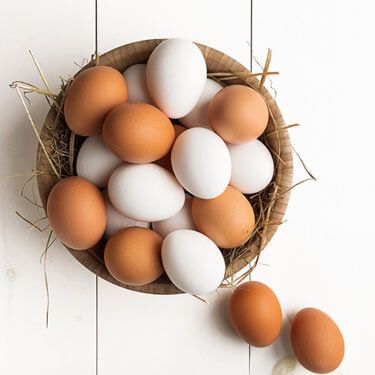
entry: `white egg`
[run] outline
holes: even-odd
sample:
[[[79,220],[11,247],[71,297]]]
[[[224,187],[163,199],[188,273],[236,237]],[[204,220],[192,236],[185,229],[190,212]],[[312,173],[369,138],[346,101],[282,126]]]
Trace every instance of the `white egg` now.
[[[272,156],[270,152],[264,144],[258,140],[255,140],[241,144],[227,144],[230,153],[232,165],[232,172],[230,182],[231,185],[246,194],[251,194],[256,193],[262,190],[271,182],[274,171],[274,164]]]
[[[207,78],[205,86],[200,98],[197,104],[191,112],[182,118],[179,119],[182,124],[189,128],[196,127],[204,127],[210,129],[208,117],[208,109],[209,103],[214,96],[222,89],[221,85],[213,79]]]
[[[172,232],[164,239],[162,247],[162,261],[165,271],[172,282],[181,290],[194,295],[203,295],[211,293],[218,288],[223,280],[225,273],[225,264],[224,259],[219,249],[214,242],[204,235],[196,231],[183,229]]]
[[[106,201],[107,221],[105,232],[105,237],[109,237],[117,232],[122,229],[135,226],[139,227],[150,228],[150,223],[142,221],[137,221],[130,218],[122,214],[114,208],[112,204],[109,199],[107,191],[104,192]]]
[[[183,229],[195,229],[192,217],[191,209],[192,201],[192,197],[186,194],[185,197],[185,201],[184,205],[180,211],[175,215],[169,218],[162,221],[158,221],[151,224],[154,231],[158,233],[161,237],[165,238],[168,234],[176,230]]]
[[[150,222],[163,220],[176,214],[183,206],[185,199],[184,190],[172,174],[163,168],[155,164],[150,163],[148,164],[125,164],[116,169],[110,178],[108,185],[108,193],[111,201],[115,208],[123,214],[135,220]]]
[[[107,148],[104,143],[101,135],[94,135],[86,138],[78,153],[76,167],[77,175],[85,178],[94,184],[99,187],[105,187],[111,174],[118,166],[122,164],[122,161]]]
[[[147,103],[152,104],[152,101],[148,91],[147,83],[146,78],[146,64],[135,64],[126,69],[123,74],[125,78],[128,88],[128,102],[133,103]]]
[[[197,127],[188,129],[179,135],[174,144],[171,154],[171,160],[174,173],[181,185],[194,196],[204,199],[211,199],[216,197],[223,193],[229,183],[231,172],[231,161],[229,152],[227,147],[223,140],[214,132],[204,128]]]
[[[205,60],[199,48],[191,41],[184,39],[177,38],[175,39],[168,39],[157,46],[152,53],[147,64],[147,82],[150,95],[156,105],[169,117],[173,119],[181,118],[189,113],[197,103],[203,91],[206,81],[207,70]]]

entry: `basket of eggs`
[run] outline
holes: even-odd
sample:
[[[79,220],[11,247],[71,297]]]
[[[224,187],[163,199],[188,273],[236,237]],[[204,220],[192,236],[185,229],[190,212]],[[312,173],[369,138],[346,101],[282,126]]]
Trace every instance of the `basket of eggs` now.
[[[55,234],[79,262],[103,279],[132,290],[160,294],[188,293],[203,296],[213,291],[250,263],[268,243],[280,224],[287,206],[292,180],[292,149],[282,116],[274,100],[258,79],[243,66],[228,56],[212,48],[183,39],[142,41],[122,46],[106,53],[80,70],[64,87],[45,119],[37,154],[38,188],[51,228]]]

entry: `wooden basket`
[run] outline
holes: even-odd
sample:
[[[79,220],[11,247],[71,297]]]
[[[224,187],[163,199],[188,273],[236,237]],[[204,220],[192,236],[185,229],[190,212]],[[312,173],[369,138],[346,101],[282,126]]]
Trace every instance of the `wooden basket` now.
[[[270,113],[270,120],[265,133],[268,146],[273,153],[276,167],[273,179],[282,193],[278,195],[270,213],[270,221],[274,223],[281,222],[288,203],[293,171],[292,150],[287,129],[281,129],[285,124],[280,111],[269,92],[263,86],[259,91],[259,80],[252,76],[246,76],[249,71],[239,63],[221,52],[201,44],[197,44],[205,57],[209,73],[218,72],[227,72],[236,75],[241,72],[241,79],[228,81],[228,84],[240,83],[248,85],[257,90],[263,95],[268,105]],[[103,261],[104,240],[93,248],[86,251],[78,251],[67,248],[76,259],[83,265],[101,278],[119,286],[142,292],[157,294],[173,294],[182,293],[169,280],[165,275],[153,283],[145,286],[131,286],[122,284],[115,280],[108,272]],[[162,39],[141,41],[125,45],[112,50],[100,56],[100,65],[107,65],[115,68],[122,72],[130,66],[139,63],[146,63],[151,53],[158,44],[162,42]],[[47,199],[51,189],[58,180],[55,176],[43,150],[39,144],[37,155],[37,170],[44,173],[37,175],[38,188],[43,206],[46,210]],[[245,244],[246,251],[241,258],[227,266],[226,277],[231,276],[246,266],[259,254],[260,248],[266,245],[277,229],[277,225],[268,227],[264,243],[258,240]],[[53,153],[50,127],[57,126],[67,127],[63,119],[56,121],[57,114],[55,110],[51,109],[46,117],[41,134],[42,141],[46,148],[48,153]],[[76,136],[76,153],[83,139]],[[275,199],[270,192],[269,199]],[[92,65],[92,62],[83,68],[84,69]]]

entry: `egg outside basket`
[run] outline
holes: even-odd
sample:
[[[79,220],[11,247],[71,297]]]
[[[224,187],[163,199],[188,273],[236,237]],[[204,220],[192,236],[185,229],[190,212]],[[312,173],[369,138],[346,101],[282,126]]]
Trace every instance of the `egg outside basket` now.
[[[201,44],[197,44],[204,55],[209,73],[228,73],[242,78],[226,80],[226,84],[238,83],[250,86],[260,92],[266,101],[269,109],[270,119],[266,130],[262,138],[273,154],[275,165],[275,171],[272,184],[260,195],[249,197],[258,213],[258,234],[253,236],[246,244],[242,246],[235,259],[230,259],[230,250],[223,250],[227,262],[226,277],[230,277],[248,265],[260,252],[273,236],[281,222],[288,203],[293,171],[292,149],[287,129],[282,129],[285,125],[282,115],[274,100],[267,90],[263,86],[259,91],[259,80],[250,74],[246,68],[236,61],[219,51]],[[181,292],[164,276],[151,284],[143,286],[131,286],[122,284],[115,280],[108,272],[103,261],[104,239],[89,251],[78,251],[67,248],[74,257],[83,265],[101,278],[119,286],[141,292],[157,294],[176,294]],[[74,161],[83,138],[71,135],[62,116],[58,116],[56,109],[50,109],[46,117],[41,133],[41,139],[49,155],[53,158],[56,142],[60,142],[66,154],[66,158],[73,154],[70,150],[74,149]],[[141,41],[125,45],[112,50],[100,56],[99,64],[113,67],[122,72],[130,66],[139,63],[146,63],[152,51],[163,40],[159,39]],[[37,180],[40,197],[45,211],[48,196],[51,189],[58,180],[40,144],[39,144],[36,163],[38,172]],[[70,160],[70,169],[61,171],[63,176],[72,174],[72,160]],[[259,205],[265,208],[262,212],[262,217],[259,217]],[[56,133],[62,133],[61,139],[56,139]],[[91,61],[84,69],[94,65]],[[61,92],[60,99],[64,96]]]

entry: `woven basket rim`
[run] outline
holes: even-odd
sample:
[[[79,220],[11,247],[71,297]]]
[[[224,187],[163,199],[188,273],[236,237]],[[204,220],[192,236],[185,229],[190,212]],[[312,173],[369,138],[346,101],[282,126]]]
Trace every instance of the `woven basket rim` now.
[[[84,266],[101,278],[119,286],[136,291],[155,294],[175,294],[183,293],[171,283],[162,279],[150,284],[142,286],[131,286],[120,283],[109,274],[102,261],[104,243],[102,240],[97,246],[87,251],[78,251],[71,249],[64,245],[75,258]],[[123,71],[125,67],[139,63],[145,63],[152,50],[165,39],[149,39],[126,44],[111,50],[100,56],[100,65],[108,65]],[[274,178],[286,192],[276,203],[271,214],[281,220],[286,210],[289,199],[289,190],[292,186],[293,166],[292,148],[290,142],[288,131],[284,129],[279,140],[280,144],[280,153],[285,159],[276,171]],[[217,50],[202,44],[196,43],[205,57],[209,72],[217,71],[234,73],[239,72],[249,72],[245,67],[232,58]],[[248,265],[251,260],[259,253],[259,245],[251,244],[248,249],[248,255],[231,264],[227,269],[226,276],[233,275]],[[274,122],[274,126],[278,129],[285,125],[281,112],[270,93],[263,86],[260,91],[267,103]],[[56,178],[43,174],[37,174],[37,181],[38,188],[42,203],[45,210],[50,189],[57,182]],[[51,170],[43,150],[39,143],[37,153],[37,170]],[[248,85],[254,88],[259,87],[259,80],[251,75],[241,79],[239,83]],[[48,124],[56,118],[56,112],[50,108],[43,125],[42,132],[42,141],[46,140],[43,134]],[[266,245],[276,232],[277,228],[272,227],[267,233]],[[77,73],[93,65],[92,61]]]

